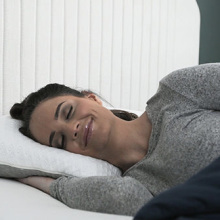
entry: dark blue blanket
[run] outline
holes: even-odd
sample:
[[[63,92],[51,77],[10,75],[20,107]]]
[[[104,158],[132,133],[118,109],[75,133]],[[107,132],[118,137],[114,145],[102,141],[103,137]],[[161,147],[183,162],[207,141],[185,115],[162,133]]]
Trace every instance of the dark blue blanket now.
[[[134,218],[134,220],[220,220],[220,157],[208,166],[192,177],[184,183],[164,192],[157,196],[140,209]]]

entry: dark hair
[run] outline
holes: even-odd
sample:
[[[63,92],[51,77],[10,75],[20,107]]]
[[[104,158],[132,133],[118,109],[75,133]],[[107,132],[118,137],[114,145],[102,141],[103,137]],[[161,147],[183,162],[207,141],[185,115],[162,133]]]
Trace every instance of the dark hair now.
[[[37,91],[30,94],[20,103],[15,103],[10,110],[10,114],[12,118],[17,119],[23,121],[23,125],[19,130],[21,133],[35,140],[35,139],[31,133],[29,128],[29,124],[31,117],[32,114],[34,110],[41,102],[58,96],[71,95],[78,97],[84,97],[90,93],[92,92],[90,91],[81,91],[81,92],[71,88],[64,85],[53,83],[55,84],[49,84],[42,88]],[[111,110],[113,114],[122,119],[125,120],[129,121],[134,119],[137,118],[137,115],[130,113],[126,111],[118,110]]]

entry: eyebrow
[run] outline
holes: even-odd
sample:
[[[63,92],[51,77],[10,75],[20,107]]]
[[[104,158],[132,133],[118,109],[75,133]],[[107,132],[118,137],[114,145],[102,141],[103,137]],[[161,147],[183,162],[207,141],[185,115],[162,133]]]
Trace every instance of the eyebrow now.
[[[57,107],[55,112],[54,119],[57,120],[59,115],[60,109],[62,105],[65,101],[64,101],[60,103]],[[49,139],[49,146],[53,147],[52,146],[52,144],[55,133],[55,131],[54,131],[52,132],[51,133]]]

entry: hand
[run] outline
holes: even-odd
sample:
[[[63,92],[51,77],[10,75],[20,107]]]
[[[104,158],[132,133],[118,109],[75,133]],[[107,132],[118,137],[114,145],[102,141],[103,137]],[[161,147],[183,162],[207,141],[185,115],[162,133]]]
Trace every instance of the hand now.
[[[48,194],[50,194],[49,192],[49,188],[51,184],[54,180],[54,179],[47,177],[31,176],[33,177],[22,178],[24,179],[18,179],[18,181],[31,186],[36,188]]]

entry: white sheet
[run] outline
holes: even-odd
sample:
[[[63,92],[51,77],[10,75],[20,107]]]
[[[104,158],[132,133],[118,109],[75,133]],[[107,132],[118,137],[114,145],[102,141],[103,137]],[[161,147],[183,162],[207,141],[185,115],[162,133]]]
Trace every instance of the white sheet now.
[[[58,220],[62,219],[93,220],[131,220],[133,217],[116,215],[98,213],[78,210],[70,208],[46,194],[36,189],[23,184],[13,180],[4,179],[0,178],[0,198],[1,196],[0,205],[0,219],[3,220],[51,220],[49,219]]]

